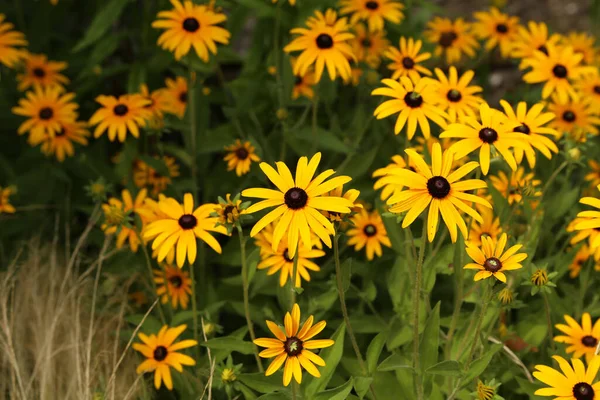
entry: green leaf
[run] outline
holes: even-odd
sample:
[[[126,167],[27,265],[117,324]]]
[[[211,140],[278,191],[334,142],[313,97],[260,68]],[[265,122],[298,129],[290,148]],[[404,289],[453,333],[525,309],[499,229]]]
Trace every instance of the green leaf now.
[[[352,148],[345,143],[331,131],[317,127],[314,134],[311,127],[309,126],[291,133],[296,140],[307,143],[311,143],[316,140],[318,148],[324,150],[329,150],[340,153],[348,153],[352,151]]]
[[[74,52],[78,52],[99,40],[104,35],[114,22],[118,20],[125,7],[129,2],[129,0],[112,0],[102,6],[96,14],[83,37],[75,46],[72,51]]]
[[[341,267],[342,279],[342,283],[343,291],[345,292],[349,289],[351,282],[351,276],[352,258],[348,258],[342,263]]]
[[[264,17],[273,16],[275,12],[275,7],[268,2],[260,0],[238,0],[238,3],[253,10],[258,17]]]
[[[413,370],[413,366],[406,364],[405,358],[398,353],[394,353],[379,364],[376,371],[392,371],[400,369],[408,369]]]
[[[148,315],[141,326],[140,331],[147,334],[158,333],[163,324],[155,317],[151,315]],[[139,326],[144,318],[144,314],[135,314],[126,317],[125,320],[130,323],[136,326]]]
[[[193,319],[194,314],[192,310],[186,310],[182,311],[178,311],[173,317],[170,323],[171,326],[177,326],[185,322]],[[197,311],[198,316],[202,315],[202,311]]]
[[[504,346],[501,344],[493,344],[490,348],[486,350],[485,354],[480,358],[474,361],[471,365],[465,376],[462,381],[463,386],[469,383],[474,379],[479,376],[483,373],[490,363],[494,355],[500,351]]]
[[[439,337],[440,327],[439,329],[440,319],[439,314],[440,306],[440,302],[438,302],[432,311],[426,323],[419,346],[420,358],[421,364],[420,362],[421,371],[425,370],[429,367],[437,363],[438,357]]]
[[[374,337],[368,347],[366,355],[367,368],[370,374],[372,374],[375,372],[380,355],[385,344],[387,339],[388,335],[387,331],[383,331]]]
[[[306,380],[306,384],[304,387],[304,391],[307,398],[312,398],[317,393],[325,388],[335,372],[343,353],[345,329],[345,326],[342,322],[331,338],[335,341],[333,346],[323,349],[319,354],[326,364],[323,368],[320,369],[321,377],[317,378],[311,377]]]
[[[290,396],[286,394],[282,393],[269,393],[263,395],[256,399],[259,400],[289,400]]]
[[[317,394],[314,398],[314,400],[345,400],[352,389],[353,385],[353,380],[352,378],[342,385],[335,388],[323,391]]]
[[[434,375],[451,376],[458,376],[462,375],[462,368],[461,364],[457,361],[453,360],[446,360],[439,363],[433,365],[429,367],[425,370],[425,373]]]
[[[543,387],[542,385],[530,382],[529,381],[518,376],[515,376],[517,382],[520,388],[528,395],[530,400],[538,400],[547,399],[547,397],[536,396],[534,393],[537,390]]]
[[[254,345],[250,342],[245,341],[241,339],[232,337],[221,337],[217,338],[211,339],[206,342],[200,344],[211,349],[218,350],[226,350],[235,351],[240,353],[248,355],[254,353]]]
[[[266,394],[274,392],[282,389],[282,373],[280,372],[274,374],[270,376],[266,376],[261,372],[256,373],[244,374],[238,375],[238,380],[250,388],[260,393]]]
[[[366,394],[369,390],[373,381],[373,377],[355,377],[354,380],[354,388],[360,399],[362,400]]]

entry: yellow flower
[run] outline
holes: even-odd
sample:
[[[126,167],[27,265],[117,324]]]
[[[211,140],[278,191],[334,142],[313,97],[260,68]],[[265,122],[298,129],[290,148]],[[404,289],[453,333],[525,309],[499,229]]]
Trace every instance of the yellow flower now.
[[[229,383],[234,382],[237,378],[237,377],[234,370],[230,368],[224,368],[221,374],[221,380],[224,382]],[[275,3],[278,0],[274,0]]]
[[[314,96],[314,92],[313,87],[316,83],[314,73],[310,67],[303,75],[295,75],[294,80],[294,85],[292,91],[292,99],[298,99],[301,95],[311,100]],[[295,67],[297,60],[295,57],[291,57],[290,60],[292,65],[292,69],[295,70]]]
[[[373,178],[377,177],[378,178],[375,183],[373,188],[376,190],[383,188],[380,196],[382,200],[387,200],[389,197],[398,193],[403,189],[404,183],[395,178],[393,173],[388,172],[391,170],[407,168],[407,164],[403,157],[399,155],[394,155],[392,158],[392,162],[385,167],[375,170],[372,175]],[[410,166],[411,171],[416,171],[414,164]]]
[[[55,155],[58,162],[63,162],[67,156],[72,157],[74,154],[74,148],[73,143],[77,143],[84,146],[88,144],[87,138],[90,134],[86,128],[87,124],[84,122],[66,121],[61,124],[62,128],[52,136],[47,134],[31,136],[29,141],[32,146],[41,145],[41,150],[45,155],[50,156]]]
[[[345,80],[349,79],[351,74],[351,69],[348,59],[354,60],[355,57],[348,41],[355,36],[348,32],[346,18],[342,18],[336,21],[334,25],[325,25],[322,21],[309,25],[307,21],[308,28],[293,28],[290,33],[300,35],[290,43],[284,47],[284,51],[288,53],[296,51],[302,51],[296,62],[293,72],[296,75],[304,76],[310,67],[315,63],[315,81],[320,82],[323,71],[326,65],[330,79],[334,80],[338,74]]]
[[[568,228],[575,230],[582,231],[592,229],[596,231],[600,229],[600,211],[594,210],[588,210],[577,213],[576,223]],[[577,239],[582,240],[584,236],[589,236],[591,250],[594,251],[600,246],[600,235],[593,235],[586,232]],[[584,197],[580,199],[580,203],[592,206],[597,209],[600,209],[600,199],[593,197]],[[600,191],[600,184],[598,188]]]
[[[302,380],[302,369],[305,369],[308,373],[317,378],[321,376],[315,365],[325,366],[325,361],[311,350],[329,347],[333,345],[335,341],[328,339],[311,339],[323,330],[327,324],[324,320],[313,325],[313,316],[309,317],[300,328],[301,317],[299,305],[294,304],[291,314],[286,312],[284,323],[284,331],[273,321],[266,321],[267,326],[276,338],[260,338],[253,341],[255,345],[267,348],[260,352],[259,356],[265,358],[275,358],[265,372],[266,377],[274,374],[285,363],[283,375],[283,385],[288,386],[293,376],[296,382],[300,384]]]
[[[502,171],[498,171],[498,176],[490,176],[490,179],[493,185],[507,200],[509,204],[517,203],[518,205],[522,201],[524,196],[528,198],[541,196],[541,192],[538,187],[541,183],[539,179],[534,179],[534,173],[525,173],[524,167],[520,167],[515,171],[511,173],[510,178]]]
[[[178,76],[175,79],[167,78],[165,82],[167,87],[168,88],[164,89],[167,101],[167,107],[166,111],[176,115],[181,119],[184,117],[186,110],[188,98],[188,85],[187,81],[184,77]]]
[[[533,373],[534,377],[549,386],[544,388],[538,389],[534,394],[540,396],[553,396],[557,399],[589,400],[593,400],[597,399],[600,392],[600,382],[593,383],[600,367],[600,357],[594,357],[588,365],[587,371],[581,360],[575,359],[571,360],[572,366],[562,357],[556,355],[551,357],[558,363],[562,373],[555,369],[544,365],[535,365],[536,371]]]
[[[357,62],[365,62],[370,67],[375,69],[379,67],[383,53],[388,48],[390,44],[386,37],[385,31],[368,32],[363,24],[358,23],[353,27],[355,35],[351,42],[352,48]]]
[[[587,73],[574,82],[575,90],[579,93],[581,97],[587,100],[597,109],[600,105],[600,74],[597,69],[592,72]]]
[[[25,39],[25,35],[23,33],[13,30],[14,26],[11,22],[5,22],[5,15],[0,12],[0,63],[9,68],[13,67],[27,55],[27,51],[23,47],[28,45],[28,43]]]
[[[222,250],[219,242],[208,232],[214,232],[226,234],[227,230],[224,226],[215,226],[217,218],[208,216],[214,209],[216,205],[210,203],[204,204],[194,209],[194,200],[192,194],[186,193],[182,204],[171,198],[160,199],[157,206],[166,216],[149,223],[143,233],[144,240],[153,240],[152,249],[158,250],[157,259],[161,263],[172,249],[176,248],[176,258],[177,264],[181,269],[185,263],[186,255],[190,264],[194,264],[197,254],[197,242],[195,238],[199,238],[209,245],[213,250],[220,254]]]
[[[548,282],[548,274],[546,270],[544,269],[538,269],[532,274],[530,279],[532,284],[536,286],[543,286],[547,284]]]
[[[128,132],[135,138],[139,138],[139,128],[146,126],[146,121],[151,115],[150,111],[144,107],[149,104],[148,100],[138,94],[132,95],[123,95],[118,97],[101,95],[94,99],[103,106],[93,114],[89,121],[91,125],[97,125],[94,131],[94,137],[98,139],[104,132],[108,131],[108,137],[111,142],[117,140],[124,143]]]
[[[139,187],[152,186],[152,192],[154,196],[163,191],[172,183],[172,178],[178,177],[180,175],[179,168],[175,158],[166,155],[161,157],[155,155],[154,158],[165,165],[168,175],[162,175],[153,168],[144,162],[140,160],[134,165],[133,174],[133,180],[136,186]]]
[[[382,244],[387,247],[391,247],[391,243],[389,239],[381,217],[377,211],[369,212],[361,209],[360,213],[355,214],[351,219],[354,226],[347,231],[348,238],[348,246],[354,246],[355,251],[359,251],[365,248],[368,261],[373,259],[375,255],[382,257]]]
[[[157,289],[156,293],[161,299],[161,304],[166,304],[171,299],[172,308],[176,309],[180,304],[182,309],[186,309],[189,301],[189,296],[193,294],[191,288],[192,281],[189,277],[189,274],[179,268],[167,265],[162,268],[153,270],[154,276],[154,282],[156,283]]]
[[[475,56],[475,50],[479,48],[479,44],[475,37],[471,31],[471,25],[460,18],[453,21],[447,18],[435,17],[427,24],[427,29],[424,33],[424,37],[431,43],[436,45],[434,53],[437,57],[444,55],[448,64],[454,64],[461,60],[463,53],[472,58]]]
[[[594,223],[594,217],[576,217],[567,227],[567,232],[571,232],[578,231],[576,235],[571,238],[570,244],[577,244],[583,240],[588,239],[589,246],[591,251],[600,250],[600,227],[596,227]],[[580,224],[589,225],[581,229],[576,227],[580,225]],[[589,226],[591,222],[591,227]]]
[[[503,272],[522,268],[521,262],[527,258],[527,254],[523,253],[517,253],[523,246],[519,244],[511,247],[505,251],[505,247],[507,242],[507,236],[504,232],[497,241],[487,237],[482,238],[482,243],[481,248],[470,243],[466,243],[466,250],[468,255],[476,263],[469,263],[464,266],[465,269],[474,269],[479,270],[474,277],[474,281],[478,281],[493,276],[502,282],[506,283],[506,276]]]
[[[178,0],[170,0],[174,10],[158,12],[158,19],[152,23],[152,27],[166,30],[158,39],[158,45],[163,48],[174,53],[176,60],[180,60],[193,47],[196,53],[204,62],[208,62],[210,53],[217,54],[217,43],[228,44],[231,35],[227,30],[216,25],[228,19],[225,14],[215,12],[205,5],[196,5],[187,0],[183,4]]]
[[[328,8],[323,15],[322,11],[316,10],[313,15],[307,18],[306,24],[309,28],[313,28],[321,26],[327,26],[332,27],[337,24],[339,27],[339,29],[348,30],[349,26],[347,23],[347,18],[343,18],[338,20],[337,16],[337,12],[332,8]]]
[[[361,203],[357,201],[357,200],[361,192],[355,189],[349,189],[344,194],[343,190],[343,186],[339,186],[328,192],[325,196],[341,197],[348,200],[352,203],[351,212],[358,212],[364,208]],[[344,215],[337,212],[329,211],[322,211],[323,215],[333,222],[333,221],[342,222]]]
[[[137,213],[142,219],[144,223],[144,202],[147,192],[144,188],[138,193],[134,201],[129,190],[122,190],[122,201],[116,198],[109,199],[107,203],[102,205],[106,221],[102,228],[106,234],[117,234],[116,247],[120,249],[128,240],[131,251],[137,252],[140,242],[136,228],[130,228],[124,225],[127,219],[132,224],[134,224],[133,218]]]
[[[182,366],[192,366],[196,364],[195,360],[188,356],[176,351],[198,345],[196,340],[183,340],[175,343],[176,340],[187,327],[185,324],[174,328],[170,328],[165,324],[160,330],[157,335],[153,334],[148,336],[141,332],[137,335],[144,343],[135,343],[131,346],[146,358],[137,368],[137,374],[150,371],[154,371],[154,384],[156,389],[160,388],[162,381],[169,390],[173,389],[172,379],[170,369],[171,367],[182,373]]]
[[[394,24],[400,24],[405,16],[402,12],[404,8],[403,4],[394,0],[340,0],[340,13],[343,15],[352,14],[350,22],[353,25],[360,21],[367,21],[370,32],[382,31],[384,27],[384,19]]]
[[[543,22],[529,21],[527,27],[521,26],[518,27],[518,37],[513,44],[511,55],[514,58],[522,59],[532,57],[537,50],[547,54],[547,45],[556,46],[560,40],[560,36],[557,34],[553,34],[549,36],[547,25]]]
[[[569,345],[565,350],[567,354],[574,353],[573,357],[578,359],[585,355],[588,366],[595,355],[596,348],[600,339],[600,318],[592,326],[592,320],[590,314],[586,312],[582,316],[581,325],[570,316],[564,314],[564,318],[567,324],[556,324],[555,327],[565,334],[553,338],[557,343],[565,343]]]
[[[529,143],[523,140],[522,134],[514,132],[515,124],[510,122],[499,110],[491,109],[485,102],[480,107],[479,111],[481,122],[472,117],[465,117],[461,123],[455,123],[448,125],[447,129],[440,136],[440,138],[459,138],[460,140],[452,145],[449,150],[455,152],[455,158],[459,159],[480,148],[479,157],[482,171],[485,176],[488,173],[490,164],[490,153],[492,147],[496,149],[507,162],[511,169],[516,170],[517,166],[515,159],[510,150],[511,147],[519,147],[527,150],[531,149]]]
[[[469,203],[477,203],[491,209],[491,204],[486,200],[465,192],[469,190],[488,187],[483,180],[474,179],[458,181],[479,166],[477,162],[470,162],[452,172],[453,153],[446,151],[442,154],[441,146],[437,143],[433,145],[431,168],[426,164],[423,158],[412,149],[406,149],[405,151],[416,166],[417,172],[406,169],[396,169],[387,171],[389,175],[393,175],[397,182],[406,185],[408,189],[400,191],[388,199],[387,203],[390,207],[390,211],[397,214],[408,211],[402,223],[403,228],[407,227],[428,207],[427,227],[428,239],[432,242],[436,233],[440,212],[444,222],[449,229],[452,242],[457,242],[457,225],[465,239],[468,235],[467,227],[459,211],[466,213],[477,221],[482,222],[482,216],[471,207]]]
[[[573,47],[574,53],[583,55],[583,63],[590,65],[593,64],[597,53],[596,49],[594,45],[595,40],[594,36],[584,32],[571,32],[564,37],[564,44]]]
[[[431,71],[419,64],[431,58],[431,53],[426,52],[420,53],[422,46],[422,41],[402,36],[399,41],[399,47],[389,47],[383,56],[393,61],[388,65],[388,69],[393,70],[392,79],[398,79],[403,76],[407,76],[414,80],[418,79],[422,75],[431,76]]]
[[[222,199],[220,197],[219,203],[215,207],[214,211],[218,216],[218,222],[222,225],[232,224],[236,223],[239,219],[242,212],[240,208],[242,201],[240,200],[235,201],[231,199],[231,194],[227,193],[226,198],[224,203],[221,203]]]
[[[498,294],[498,299],[500,300],[502,304],[506,305],[512,303],[514,295],[510,288],[506,287],[505,286]]]
[[[492,210],[485,208],[481,208],[480,213],[482,217],[482,222],[474,221],[471,222],[471,227],[467,241],[473,245],[478,247],[482,245],[482,237],[488,237],[495,241],[496,241],[502,232],[499,218],[495,217]]]
[[[600,118],[596,114],[595,108],[589,97],[576,99],[570,99],[563,102],[557,96],[553,96],[552,101],[547,108],[556,115],[556,119],[554,119],[550,125],[561,133],[567,133],[574,137],[579,130],[584,135],[588,133],[595,135],[599,133],[597,126],[600,125]]]
[[[579,276],[579,275],[584,263],[592,256],[588,244],[583,244],[579,249],[576,254],[573,260],[569,266],[569,276],[573,279]]]
[[[491,400],[495,397],[495,392],[494,388],[486,385],[480,380],[478,380],[477,387],[477,399],[480,400]]]
[[[44,87],[49,86],[61,86],[68,83],[70,80],[59,72],[67,68],[67,62],[62,62],[48,61],[46,55],[40,54],[30,54],[30,53],[25,56],[24,63],[25,70],[23,74],[16,75],[19,82],[18,88],[21,92],[32,86],[40,86]]]
[[[590,172],[586,175],[585,175],[584,179],[589,182],[591,186],[596,187],[600,184],[600,163],[597,162],[593,160],[588,160],[588,164],[590,168]]]
[[[467,117],[475,117],[479,107],[484,101],[478,94],[483,90],[480,86],[470,85],[475,73],[471,70],[465,71],[461,77],[458,76],[457,70],[454,66],[450,66],[448,77],[438,68],[434,69],[439,81],[437,102],[440,108],[448,113],[448,121],[452,123]]]
[[[229,152],[224,159],[228,163],[227,170],[230,171],[235,170],[237,177],[244,175],[250,171],[251,162],[259,162],[260,159],[256,153],[253,145],[248,141],[243,142],[237,138],[235,143],[229,146],[225,146],[225,150]]]
[[[519,18],[502,13],[496,7],[491,7],[489,12],[475,12],[474,16],[477,21],[473,25],[473,33],[483,40],[487,40],[485,46],[486,50],[490,51],[497,46],[499,46],[502,57],[508,57],[512,49],[514,43],[518,36]]]
[[[10,187],[4,187],[4,188],[0,186],[0,214],[5,213],[15,213],[15,208],[10,203],[9,197],[15,192],[14,188]]]
[[[438,125],[442,127],[446,127],[446,122],[447,114],[436,106],[437,98],[437,82],[429,78],[421,78],[416,80],[412,80],[407,77],[401,77],[400,82],[390,79],[383,79],[382,83],[388,87],[374,89],[371,94],[390,97],[393,98],[382,103],[375,109],[374,114],[377,119],[382,119],[394,114],[399,113],[394,130],[397,135],[407,124],[407,133],[409,141],[414,135],[418,124],[422,133],[425,138],[429,138],[431,134],[429,120],[433,121]]]
[[[267,225],[279,218],[276,224],[271,248],[276,251],[282,238],[287,231],[289,250],[289,258],[294,258],[300,237],[307,251],[312,248],[311,230],[330,248],[332,244],[330,235],[334,235],[335,231],[331,222],[318,211],[331,211],[341,213],[349,213],[353,204],[345,198],[325,195],[330,191],[352,180],[347,176],[340,176],[327,180],[336,172],[330,169],[314,177],[321,158],[321,153],[317,153],[309,160],[305,157],[301,157],[298,161],[294,180],[288,167],[282,162],[277,162],[277,171],[268,164],[264,162],[260,164],[260,168],[278,190],[259,188],[246,189],[242,192],[242,196],[265,199],[251,206],[245,211],[249,214],[268,208],[277,207],[262,218],[255,224],[250,234],[252,238]]]
[[[140,89],[140,95],[148,102],[144,107],[150,112],[149,123],[150,127],[156,129],[162,127],[163,123],[164,114],[169,108],[168,99],[164,89],[160,89],[150,92],[148,86],[145,84],[141,84]]]

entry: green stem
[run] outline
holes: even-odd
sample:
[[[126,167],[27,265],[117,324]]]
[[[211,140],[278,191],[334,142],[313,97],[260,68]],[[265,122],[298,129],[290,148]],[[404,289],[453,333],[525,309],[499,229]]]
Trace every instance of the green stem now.
[[[192,301],[193,323],[193,337],[196,342],[200,343],[199,338],[198,321],[197,302],[197,298],[195,272],[195,263],[190,265],[190,274],[192,290],[191,301]],[[198,360],[200,357],[200,346],[195,346],[197,353]]]
[[[298,246],[299,248],[299,243],[298,243],[295,254],[293,260],[292,278],[290,279],[291,283],[291,301],[290,310],[292,310],[294,305],[296,304],[296,280],[297,272],[299,255]]]
[[[249,288],[248,271],[246,253],[246,241],[241,226],[238,222],[237,227],[241,254],[242,272],[241,270],[243,285],[243,296],[245,315],[247,325],[252,342],[256,339],[252,321],[250,316],[249,297]],[[264,369],[261,360],[258,354],[258,349],[256,345],[254,345],[254,354],[259,371],[263,373]]]
[[[291,390],[292,394],[292,400],[296,400],[297,398],[297,385],[294,379],[292,382],[292,386]]]
[[[153,278],[154,277],[151,263],[151,259],[148,253],[148,251],[139,231],[135,228],[136,235],[140,243],[140,248],[141,246],[145,257],[145,264],[148,270],[149,275],[151,283],[155,294],[157,294],[157,287],[155,282]],[[158,307],[160,317],[163,324],[166,324],[166,320],[164,312],[162,308],[160,300],[157,305]]]
[[[487,308],[491,300],[492,288],[493,282],[484,282],[484,292],[483,299],[484,299],[478,318],[473,341],[465,366],[465,371],[468,370],[473,358],[478,342],[483,321],[484,318],[487,311]],[[495,279],[494,277],[490,279]]]
[[[311,128],[312,134],[312,142],[311,149],[309,155],[313,155],[317,150],[318,136],[318,112],[319,98],[316,92],[312,104],[312,130]]]
[[[189,86],[188,90],[190,127],[190,147],[189,149],[191,161],[191,171],[194,197],[196,197],[198,192],[197,181],[197,161],[196,157],[197,153],[197,132],[195,98],[195,75],[192,69],[190,67],[189,74]]]
[[[550,310],[550,306],[547,293],[543,292],[542,294],[544,301],[546,319],[548,331],[548,339],[550,343],[551,347],[554,353],[556,350],[556,345],[553,339],[553,328]]]
[[[542,190],[542,194],[539,199],[541,203],[541,201],[547,192],[551,185],[562,170],[568,165],[568,161],[564,161],[553,173],[549,178]]]
[[[462,263],[463,257],[463,246],[456,246],[454,251],[459,251],[461,252],[459,256],[460,261],[459,265],[454,265],[454,276],[455,290],[454,307],[450,325],[447,336],[447,340],[445,350],[446,358],[449,359],[450,357],[452,342],[457,326],[463,301],[464,283],[463,285],[464,277],[464,271]]]
[[[423,400],[423,388],[420,371],[419,336],[419,323],[420,303],[422,279],[422,269],[426,246],[427,223],[424,220],[418,259],[415,270],[415,275],[413,295],[413,352],[412,356],[413,360],[413,365],[415,376],[415,383],[417,398],[417,400]]]

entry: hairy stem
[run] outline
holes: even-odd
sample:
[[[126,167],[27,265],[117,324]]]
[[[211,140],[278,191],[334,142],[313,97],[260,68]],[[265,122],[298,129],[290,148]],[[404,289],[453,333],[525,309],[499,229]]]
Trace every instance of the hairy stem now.
[[[415,371],[415,383],[417,398],[417,400],[423,400],[423,387],[421,379],[421,375],[419,371],[420,367],[419,338],[419,321],[421,289],[422,281],[422,269],[426,246],[427,225],[424,221],[423,226],[419,254],[415,270],[415,275],[413,297],[413,352],[412,356],[413,360],[413,367]]]

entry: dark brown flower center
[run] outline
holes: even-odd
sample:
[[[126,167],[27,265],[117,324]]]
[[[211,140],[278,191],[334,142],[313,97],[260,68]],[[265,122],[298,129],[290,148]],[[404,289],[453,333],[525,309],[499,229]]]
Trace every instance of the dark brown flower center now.
[[[244,147],[240,147],[235,150],[236,157],[240,160],[245,160],[247,157],[248,159],[249,154],[248,150]]]
[[[501,23],[496,25],[496,31],[503,34],[508,32],[508,26],[505,24]]]
[[[496,130],[487,127],[482,129],[479,132],[479,137],[483,142],[490,143],[490,144],[494,142],[498,139],[498,135]]]
[[[49,107],[43,107],[39,112],[39,118],[43,120],[48,120],[52,118],[53,116],[53,109]]]
[[[127,106],[123,104],[117,104],[113,109],[114,114],[118,116],[123,116],[127,114],[129,110]]]
[[[452,89],[447,92],[447,99],[452,102],[459,102],[462,98],[462,94],[456,89]]]
[[[191,214],[184,214],[179,218],[178,222],[181,228],[185,230],[187,230],[195,228],[197,224],[197,220],[195,216]]]
[[[449,31],[441,34],[438,43],[440,46],[445,48],[450,47],[457,38],[457,34],[453,31]]]
[[[293,262],[293,258],[289,256],[289,252],[287,248],[286,248],[283,253],[283,258],[288,262]]]
[[[377,228],[372,224],[367,224],[363,229],[364,234],[368,237],[372,237],[376,235],[377,231]]]
[[[295,85],[297,86],[302,84],[303,82],[303,77],[301,76],[295,76]]]
[[[595,392],[592,386],[588,383],[584,382],[581,382],[574,385],[573,390],[573,396],[578,400],[594,400],[595,396]]]
[[[565,111],[564,113],[563,111],[562,118],[563,120],[569,122],[574,122],[576,118],[576,116],[574,112],[570,111]]]
[[[451,188],[450,184],[447,179],[441,176],[435,176],[430,178],[427,183],[427,187],[429,194],[433,197],[437,199],[442,199],[446,197],[450,192]]]
[[[159,346],[154,350],[153,355],[154,359],[159,362],[164,360],[167,356],[168,355],[168,351],[166,347],[162,346]]]
[[[548,55],[548,50],[546,46],[544,45],[540,45],[542,46],[539,46],[537,50],[538,50],[545,54],[546,55]]]
[[[402,60],[402,64],[405,69],[413,69],[415,65],[415,64],[414,60],[410,57],[404,57]]]
[[[308,198],[307,193],[302,189],[295,187],[293,187],[286,192],[284,196],[284,202],[289,208],[294,210],[303,208],[307,204]]]
[[[587,347],[594,348],[596,347],[598,343],[598,339],[590,335],[586,335],[588,336],[584,336],[581,340],[582,344]]]
[[[316,43],[318,48],[321,49],[328,49],[332,47],[333,47],[333,38],[328,34],[320,34],[316,39]]]
[[[183,282],[180,276],[174,276],[169,278],[169,281],[173,287],[178,288],[180,288]]]
[[[595,85],[593,88],[594,93],[596,94],[600,94],[600,85]]]
[[[39,67],[33,69],[33,73],[36,77],[41,78],[45,77],[46,73],[45,70]]]
[[[303,342],[299,339],[296,337],[289,337],[284,343],[284,349],[288,356],[296,356],[302,352],[303,348]]]
[[[523,124],[514,128],[514,132],[517,132],[525,134],[530,134],[530,129],[527,124],[523,123],[521,123]]]
[[[418,93],[413,91],[414,92],[409,92],[405,95],[404,100],[409,107],[414,108],[418,108],[422,105],[423,101],[423,100],[422,96]]]
[[[500,260],[495,257],[491,257],[485,260],[483,267],[484,265],[485,270],[494,273],[500,271],[502,268],[502,264]]]
[[[230,214],[232,214],[232,213],[235,208],[233,205],[227,205],[224,209],[224,211],[223,212],[226,217]]]
[[[554,75],[558,78],[566,78],[568,73],[567,68],[564,66],[560,64],[556,64],[553,68],[552,71]]]
[[[361,46],[364,48],[370,48],[372,43],[370,39],[366,37],[361,40]]]
[[[188,95],[187,92],[182,92],[181,94],[180,92],[179,98],[180,102],[185,103],[186,103],[188,99]]]
[[[66,133],[64,127],[61,127],[61,129],[55,133],[55,137],[61,137],[65,135]]]
[[[365,5],[367,9],[371,10],[375,10],[379,8],[379,5],[377,1],[367,1]]]
[[[183,29],[188,32],[192,33],[197,31],[200,27],[200,24],[197,19],[193,18],[186,18],[183,23]]]

